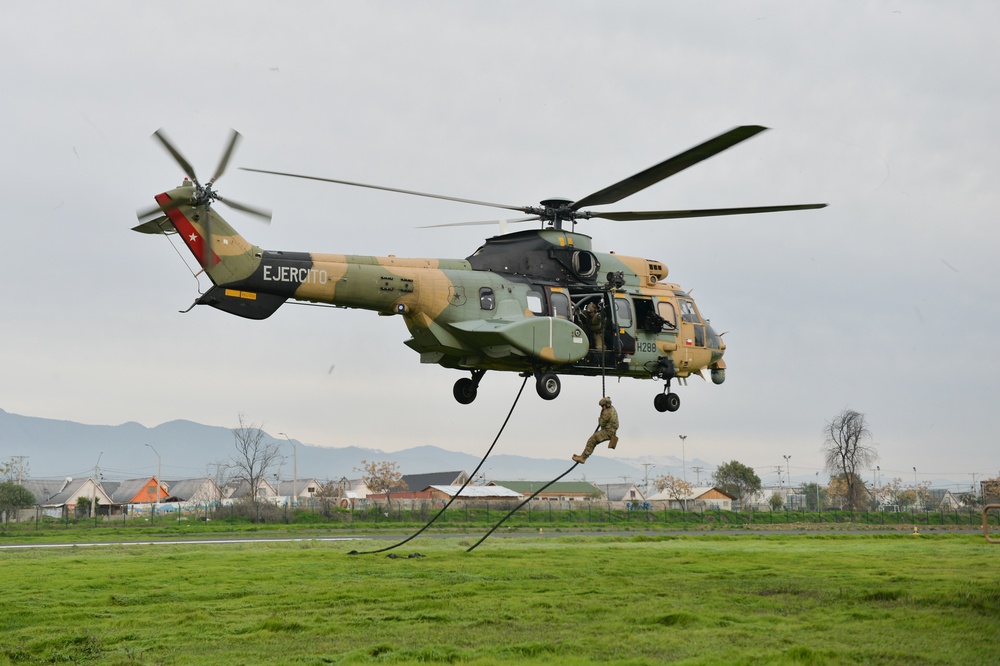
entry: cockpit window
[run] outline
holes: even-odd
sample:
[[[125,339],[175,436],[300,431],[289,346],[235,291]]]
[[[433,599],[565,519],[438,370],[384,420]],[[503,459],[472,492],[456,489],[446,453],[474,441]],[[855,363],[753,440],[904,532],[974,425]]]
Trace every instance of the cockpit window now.
[[[493,290],[488,287],[482,287],[480,290],[480,302],[482,310],[493,310],[495,307],[495,296]]]
[[[546,315],[544,304],[544,296],[540,292],[534,291],[528,291],[527,298],[528,309],[533,313],[537,315]]]
[[[695,309],[692,301],[688,300],[679,300],[680,307],[683,321],[694,323],[699,323],[700,319]]]

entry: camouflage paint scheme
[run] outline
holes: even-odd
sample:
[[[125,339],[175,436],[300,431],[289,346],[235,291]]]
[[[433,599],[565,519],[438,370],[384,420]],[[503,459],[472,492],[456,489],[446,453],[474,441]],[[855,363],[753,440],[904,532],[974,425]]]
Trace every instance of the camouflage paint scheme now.
[[[592,251],[590,236],[558,229],[523,231],[491,238],[467,259],[429,259],[267,251],[248,242],[211,208],[189,205],[194,189],[187,180],[181,187],[156,196],[157,203],[166,208],[163,216],[134,228],[145,233],[178,233],[215,285],[196,302],[251,319],[266,319],[288,299],[368,310],[402,317],[412,337],[404,343],[420,354],[421,362],[472,371],[478,386],[478,374],[486,370],[647,378],[682,379],[708,368],[715,384],[724,381],[724,344],[698,310],[693,300],[676,284],[666,282],[667,268],[662,262]],[[580,315],[588,302],[601,303],[607,313],[606,354],[593,353]],[[209,214],[211,247],[205,248],[204,219]]]

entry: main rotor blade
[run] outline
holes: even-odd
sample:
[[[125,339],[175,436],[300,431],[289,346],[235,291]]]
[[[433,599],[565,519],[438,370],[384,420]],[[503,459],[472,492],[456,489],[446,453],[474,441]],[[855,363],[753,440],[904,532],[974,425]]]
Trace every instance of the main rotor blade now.
[[[578,200],[569,207],[573,210],[579,210],[584,207],[614,203],[721,152],[767,129],[761,126],[739,126],[701,144],[621,181]]]
[[[806,204],[754,207],[706,209],[693,210],[653,211],[623,212],[587,212],[587,216],[620,221],[672,219],[735,215],[802,210],[823,208],[828,204]]]
[[[197,178],[194,169],[178,150],[173,146],[162,129],[157,129],[152,136],[159,141],[168,152],[173,156],[175,160],[181,167],[190,180],[197,182]]]
[[[151,216],[156,215],[158,216],[187,202],[183,201],[173,200],[165,205],[157,205],[146,209],[136,210],[137,219],[142,220]]]
[[[540,216],[535,215],[521,218],[507,219],[499,219],[483,221],[471,221],[421,226],[415,228],[432,228],[447,227],[470,226],[482,226],[495,225],[503,223],[511,224],[532,221],[541,219]]]
[[[273,214],[267,209],[259,208],[240,203],[231,199],[224,198],[216,194],[217,200],[232,208],[264,219],[266,223],[270,223]]]
[[[274,175],[305,179],[366,188],[450,201],[510,210],[528,213],[532,212],[531,207],[501,204],[422,192],[342,180],[265,170],[243,167],[238,167],[242,170]]]
[[[211,186],[218,178],[222,176],[227,166],[231,156],[236,146],[241,138],[241,134],[233,128],[229,144],[221,158],[214,175],[212,177],[207,184]]]

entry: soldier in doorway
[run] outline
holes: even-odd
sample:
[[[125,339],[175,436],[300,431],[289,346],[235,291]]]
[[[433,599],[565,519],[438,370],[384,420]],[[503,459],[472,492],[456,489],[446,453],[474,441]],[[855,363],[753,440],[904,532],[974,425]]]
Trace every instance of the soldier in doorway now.
[[[608,440],[608,449],[614,449],[619,441],[616,433],[619,426],[618,414],[609,397],[602,397],[599,403],[601,410],[599,417],[597,431],[587,440],[583,454],[573,455],[572,459],[578,463],[584,463],[593,452],[597,444]]]
[[[590,339],[592,349],[599,352],[603,352],[605,348],[604,343],[604,339],[605,319],[602,310],[592,300],[587,306],[585,310],[585,321],[588,335]]]

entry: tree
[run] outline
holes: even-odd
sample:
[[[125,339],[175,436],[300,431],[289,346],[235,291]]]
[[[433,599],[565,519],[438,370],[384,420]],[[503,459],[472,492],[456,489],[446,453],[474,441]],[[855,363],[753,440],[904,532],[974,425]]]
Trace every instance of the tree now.
[[[9,522],[10,515],[17,510],[34,506],[36,502],[32,493],[25,488],[11,481],[5,481],[0,484],[0,512],[4,517],[4,522]]]
[[[775,491],[769,500],[769,504],[772,510],[776,510],[781,509],[784,504],[784,499],[779,492]]]
[[[984,504],[992,504],[1000,502],[1000,477],[982,480],[981,482],[982,500]]]
[[[849,508],[856,509],[864,508],[868,501],[859,471],[870,468],[880,457],[871,442],[872,434],[868,428],[864,414],[849,409],[845,409],[826,425],[823,432],[825,437],[822,451],[824,455],[826,470],[834,475],[841,475],[846,485],[846,495],[845,500]]]
[[[236,472],[236,478],[248,484],[248,499],[253,510],[254,520],[258,519],[261,499],[260,493],[269,470],[283,460],[278,443],[269,440],[260,426],[250,422],[242,412],[239,416],[239,425],[231,430],[234,436],[235,453],[231,459],[232,465]]]
[[[668,474],[657,476],[652,483],[658,492],[662,492],[667,491],[671,498],[682,501],[686,509],[686,503],[690,496],[693,484],[682,479]]]
[[[812,482],[802,484],[801,489],[806,501],[806,508],[810,511],[818,511],[823,505],[827,497],[826,491],[817,483]]]
[[[4,462],[0,462],[0,478],[7,481],[20,483],[22,479],[29,475],[28,463],[24,462],[27,456],[15,456]]]
[[[748,498],[761,489],[761,480],[752,468],[734,460],[721,464],[716,470],[713,478],[716,485],[729,494],[738,498],[741,509]]]
[[[361,460],[361,468],[355,468],[363,473],[362,480],[374,494],[385,494],[388,504],[391,492],[395,490],[404,490],[408,487],[403,479],[396,462],[382,461],[383,462]]]

